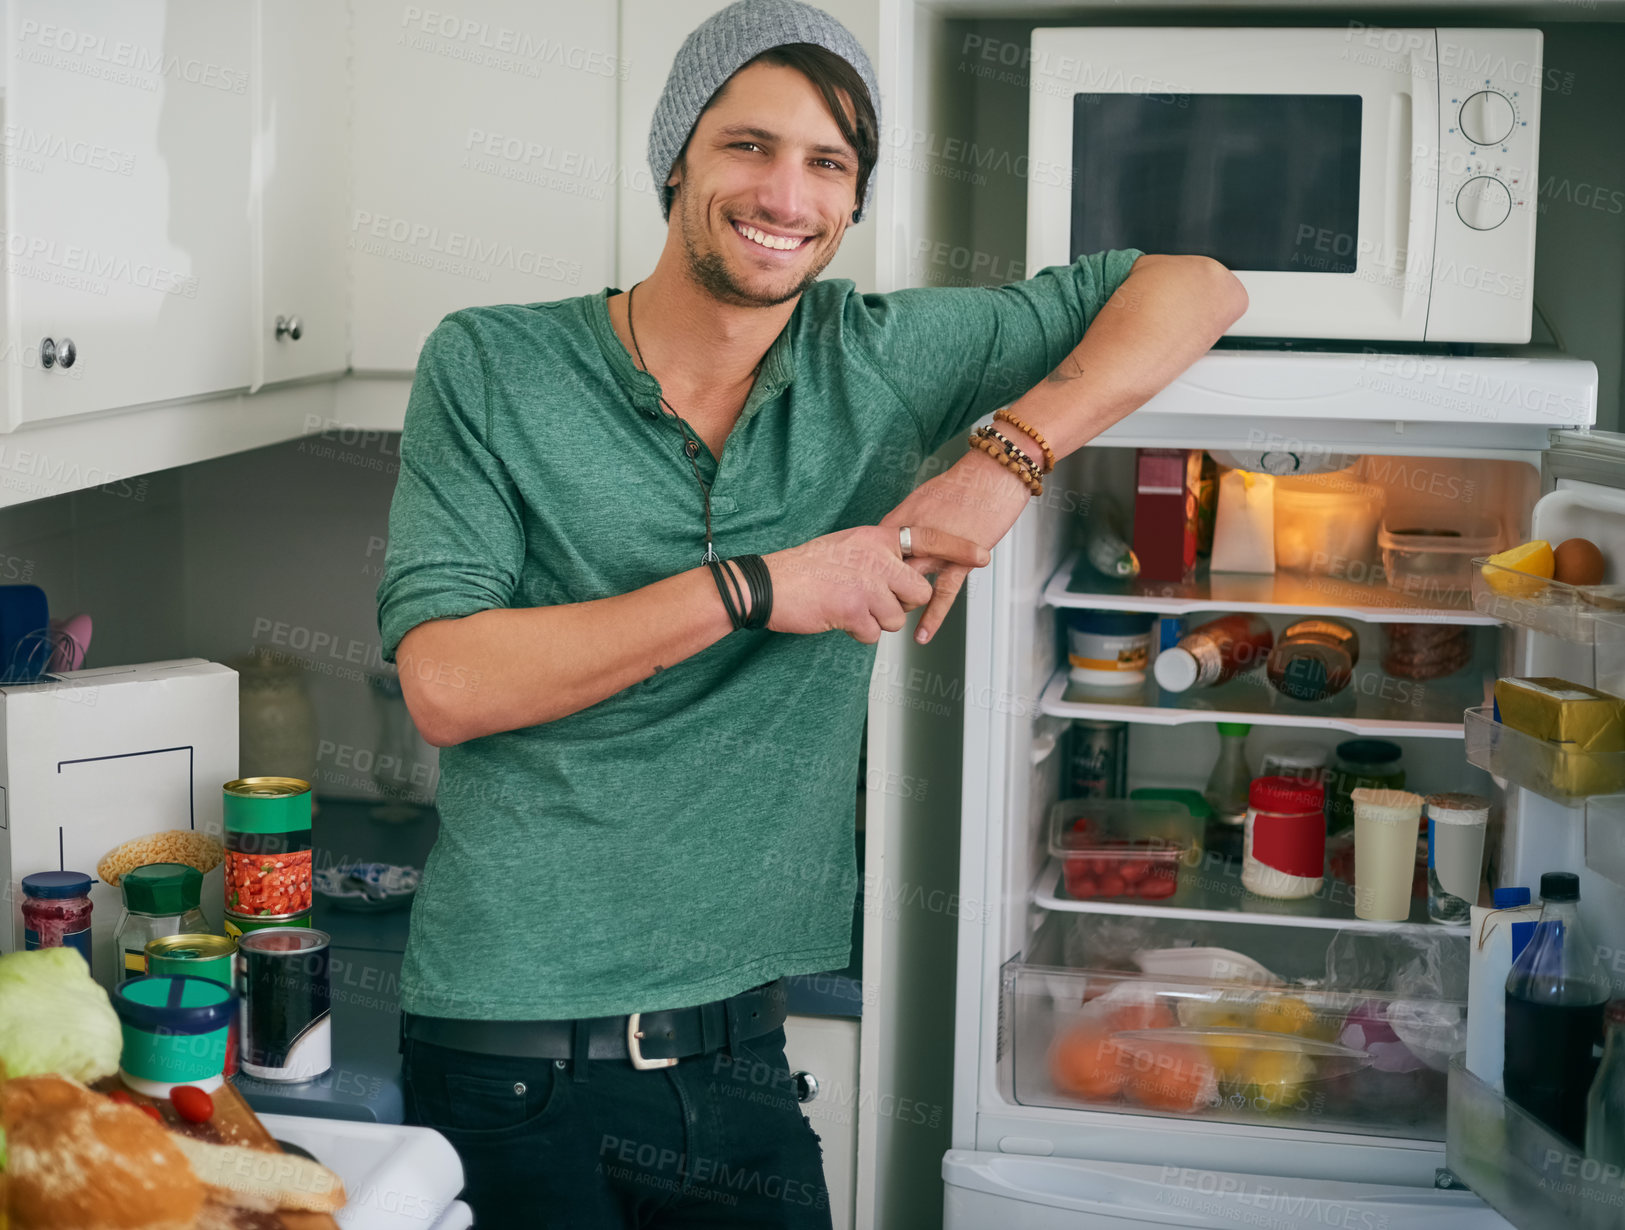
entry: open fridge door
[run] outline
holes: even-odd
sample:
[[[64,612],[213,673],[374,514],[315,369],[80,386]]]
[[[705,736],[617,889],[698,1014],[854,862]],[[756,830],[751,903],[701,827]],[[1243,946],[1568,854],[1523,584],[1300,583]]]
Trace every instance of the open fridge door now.
[[[1605,564],[1599,584],[1581,587],[1545,581],[1509,596],[1480,585],[1474,605],[1517,628],[1507,673],[1522,677],[1556,677],[1625,698],[1625,436],[1599,432],[1557,432],[1542,465],[1544,493],[1532,511],[1529,536],[1557,546],[1580,537],[1600,548]],[[1625,753],[1580,754],[1521,735],[1486,716],[1475,724],[1470,714],[1466,753],[1504,789],[1505,819],[1501,846],[1502,886],[1537,886],[1544,872],[1574,871],[1580,878],[1580,917],[1610,976],[1612,998],[1625,997]],[[1520,1230],[1586,1230],[1625,1224],[1625,1159],[1589,1157],[1463,1066],[1451,1068],[1447,1153],[1450,1170]]]

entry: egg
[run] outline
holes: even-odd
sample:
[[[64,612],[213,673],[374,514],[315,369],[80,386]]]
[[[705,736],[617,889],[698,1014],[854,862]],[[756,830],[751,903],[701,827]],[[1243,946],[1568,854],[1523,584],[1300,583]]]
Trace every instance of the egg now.
[[[1583,538],[1572,538],[1559,543],[1554,553],[1554,579],[1562,583],[1580,586],[1600,584],[1603,580],[1605,568],[1605,559],[1598,547],[1590,541]]]

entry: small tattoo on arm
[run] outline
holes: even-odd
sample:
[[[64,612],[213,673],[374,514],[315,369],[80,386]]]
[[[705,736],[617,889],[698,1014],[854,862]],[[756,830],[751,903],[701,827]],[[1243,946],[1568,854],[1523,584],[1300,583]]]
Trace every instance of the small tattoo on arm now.
[[[1054,371],[1045,378],[1050,382],[1066,382],[1077,379],[1085,374],[1085,370],[1075,354],[1069,354]]]

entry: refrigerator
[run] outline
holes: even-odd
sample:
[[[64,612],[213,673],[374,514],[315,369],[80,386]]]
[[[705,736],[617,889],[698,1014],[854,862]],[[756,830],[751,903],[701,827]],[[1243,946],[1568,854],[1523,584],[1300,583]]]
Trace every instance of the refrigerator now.
[[[1206,355],[1159,395],[1060,464],[967,595],[951,1142],[941,1166],[947,1229],[1158,1226],[1474,1230],[1623,1224],[1606,1183],[1575,1196],[1572,1152],[1545,1148],[1502,1097],[1459,1066],[1470,927],[1430,923],[1421,898],[1405,923],[1364,922],[1353,915],[1351,889],[1333,877],[1307,901],[1275,901],[1244,892],[1235,871],[1200,851],[1169,898],[1073,897],[1052,844],[1052,810],[1101,750],[1074,733],[1077,721],[1122,723],[1126,791],[1147,787],[1202,791],[1219,748],[1218,722],[1246,723],[1248,764],[1285,745],[1383,738],[1402,748],[1407,791],[1476,793],[1492,800],[1485,884],[1536,886],[1546,870],[1580,874],[1582,919],[1606,953],[1625,952],[1625,795],[1586,797],[1571,780],[1554,784],[1484,713],[1499,675],[1555,675],[1625,696],[1625,614],[1553,585],[1511,601],[1482,582],[1395,590],[1387,579],[1426,559],[1385,559],[1350,512],[1276,524],[1276,534],[1354,534],[1368,545],[1322,571],[1219,575],[1201,564],[1188,582],[1112,581],[1079,561],[1107,509],[1130,521],[1139,448],[1213,450],[1235,462],[1279,450],[1341,472],[1354,490],[1379,490],[1388,528],[1468,516],[1493,525],[1495,548],[1584,535],[1605,552],[1607,585],[1625,586],[1625,437],[1595,431],[1596,369],[1588,362],[1527,350],[1488,357],[1222,351]],[[1358,632],[1361,650],[1351,686],[1323,706],[1283,699],[1255,670],[1217,687],[1168,694],[1154,683],[1106,692],[1071,682],[1065,625],[1076,609],[1137,611],[1193,626],[1224,613],[1257,611],[1277,634],[1298,618],[1335,618]],[[1172,1025],[1186,1042],[1218,1027],[1296,1033],[1311,1056],[1196,1089],[1070,1066],[1066,1048],[1094,1007],[1116,1002],[1108,1018],[1141,1071],[1165,1062],[1154,1031]],[[1469,649],[1466,667],[1417,683],[1384,669],[1394,625],[1448,627]],[[1625,957],[1610,961],[1616,996],[1625,996]],[[1208,949],[1245,959],[1228,966]]]

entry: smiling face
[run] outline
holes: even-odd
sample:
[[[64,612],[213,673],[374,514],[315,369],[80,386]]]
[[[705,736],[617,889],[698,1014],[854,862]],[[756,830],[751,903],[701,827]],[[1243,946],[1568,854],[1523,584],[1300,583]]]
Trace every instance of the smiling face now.
[[[678,186],[670,225],[678,228],[690,276],[714,297],[731,305],[767,307],[792,299],[813,283],[835,254],[856,206],[858,160],[813,83],[796,68],[757,62],[737,72],[701,116],[669,182]]]

